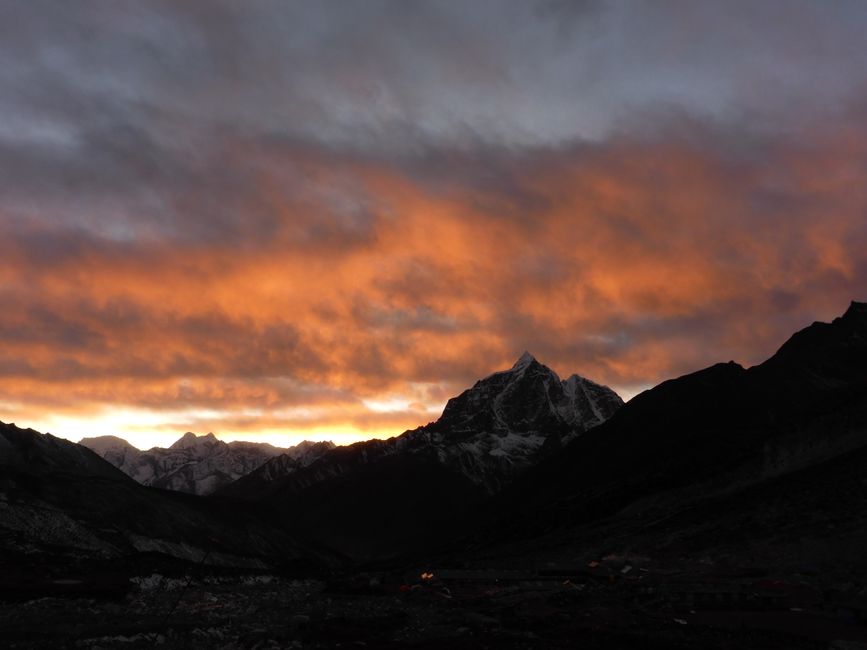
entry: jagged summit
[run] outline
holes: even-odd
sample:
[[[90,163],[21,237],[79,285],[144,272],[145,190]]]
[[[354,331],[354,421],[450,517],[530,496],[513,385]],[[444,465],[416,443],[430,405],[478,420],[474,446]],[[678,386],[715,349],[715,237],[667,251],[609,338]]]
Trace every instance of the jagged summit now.
[[[528,367],[535,362],[536,362],[536,358],[528,351],[524,351],[512,367],[511,370],[514,371],[518,370],[522,370]]]
[[[296,466],[305,466],[333,447],[333,443],[312,443],[306,441],[295,447],[283,449],[264,443],[246,442],[226,443],[217,439],[213,433],[199,436],[191,432],[187,432],[168,448],[155,447],[146,451],[140,451],[120,438],[109,436],[82,439],[81,443],[142,484],[196,494],[209,494],[232,481],[257,469],[276,456],[286,453]]]
[[[497,372],[477,382],[474,386],[448,402],[441,417],[434,426],[459,435],[463,432],[486,432],[504,434],[515,432],[562,436],[586,430],[599,424],[612,415],[622,404],[622,400],[610,389],[573,374],[563,382],[553,370],[541,363],[529,352],[524,352],[509,370]]]
[[[211,431],[205,435],[199,436],[192,432],[186,432],[183,436],[169,447],[171,449],[185,449],[198,446],[202,444],[207,444],[211,445],[221,443]]]
[[[535,357],[534,355],[525,350],[510,368],[496,371],[486,377],[476,382],[477,385],[499,375],[513,375],[522,373],[528,369],[535,365],[541,365]]]

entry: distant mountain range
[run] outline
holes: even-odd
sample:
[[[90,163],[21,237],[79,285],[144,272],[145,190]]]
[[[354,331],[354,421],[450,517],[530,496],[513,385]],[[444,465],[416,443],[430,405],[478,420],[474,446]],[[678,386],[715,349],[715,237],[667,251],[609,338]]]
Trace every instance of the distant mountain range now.
[[[287,474],[312,462],[336,445],[330,442],[303,442],[286,450],[262,443],[242,442],[223,443],[211,433],[201,436],[188,432],[168,448],[155,447],[143,452],[117,436],[104,436],[81,439],[80,444],[92,450],[141,484],[193,494],[207,495],[260,467],[269,460],[279,458],[283,471]]]

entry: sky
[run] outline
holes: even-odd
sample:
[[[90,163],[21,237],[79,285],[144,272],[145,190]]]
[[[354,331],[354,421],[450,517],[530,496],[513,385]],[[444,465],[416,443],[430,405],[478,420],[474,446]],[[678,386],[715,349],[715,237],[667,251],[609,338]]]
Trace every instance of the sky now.
[[[305,439],[345,442],[393,435],[437,419],[447,399],[493,371],[509,367],[526,349],[564,377],[574,372],[631,396],[661,381],[725,360],[752,365],[768,357],[798,328],[842,314],[851,300],[867,296],[867,2],[785,0],[381,1],[81,0],[0,2],[0,419],[75,440],[92,435],[118,434],[141,448],[169,444],[186,431],[286,445]]]

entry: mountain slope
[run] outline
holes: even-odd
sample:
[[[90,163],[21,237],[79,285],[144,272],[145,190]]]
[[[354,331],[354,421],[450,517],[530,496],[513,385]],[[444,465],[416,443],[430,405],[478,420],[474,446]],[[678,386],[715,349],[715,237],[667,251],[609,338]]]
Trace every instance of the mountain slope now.
[[[282,455],[291,461],[296,468],[308,465],[326,451],[334,447],[331,442],[312,443],[307,441],[288,449],[280,449],[264,443],[236,442],[225,443],[219,440],[211,433],[201,437],[188,432],[168,448],[154,448],[142,452],[115,435],[81,439],[80,443],[95,452],[141,484],[193,494],[209,494],[260,467],[270,459]]]
[[[235,566],[260,566],[330,558],[328,551],[310,552],[294,533],[287,532],[287,528],[257,519],[243,508],[231,508],[227,504],[140,485],[92,451],[80,445],[31,430],[0,423],[0,529],[1,569],[6,565],[29,564],[47,559],[60,559],[62,565],[73,565],[81,561],[105,561],[155,553],[194,562],[206,560],[213,564]]]
[[[715,499],[723,501],[748,489],[867,449],[867,304],[853,303],[843,316],[828,324],[818,322],[792,336],[768,361],[747,370],[731,361],[664,383],[634,398],[606,423],[572,442],[560,454],[544,461],[501,494],[492,507],[494,523],[479,538],[495,545],[510,539],[532,539],[545,531],[586,530],[603,522],[616,527],[627,521],[636,526]]]

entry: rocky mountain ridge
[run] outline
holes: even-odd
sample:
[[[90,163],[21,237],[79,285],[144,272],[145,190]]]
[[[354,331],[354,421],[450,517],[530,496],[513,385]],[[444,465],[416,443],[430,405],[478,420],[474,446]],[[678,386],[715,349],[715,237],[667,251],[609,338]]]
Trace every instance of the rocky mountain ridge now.
[[[92,450],[141,484],[193,494],[207,495],[259,468],[269,460],[280,457],[287,473],[308,465],[335,445],[330,442],[304,442],[286,449],[278,448],[269,444],[236,441],[227,443],[219,440],[211,433],[201,436],[188,432],[167,448],[155,447],[145,451],[140,450],[115,435],[81,439],[80,444]]]

